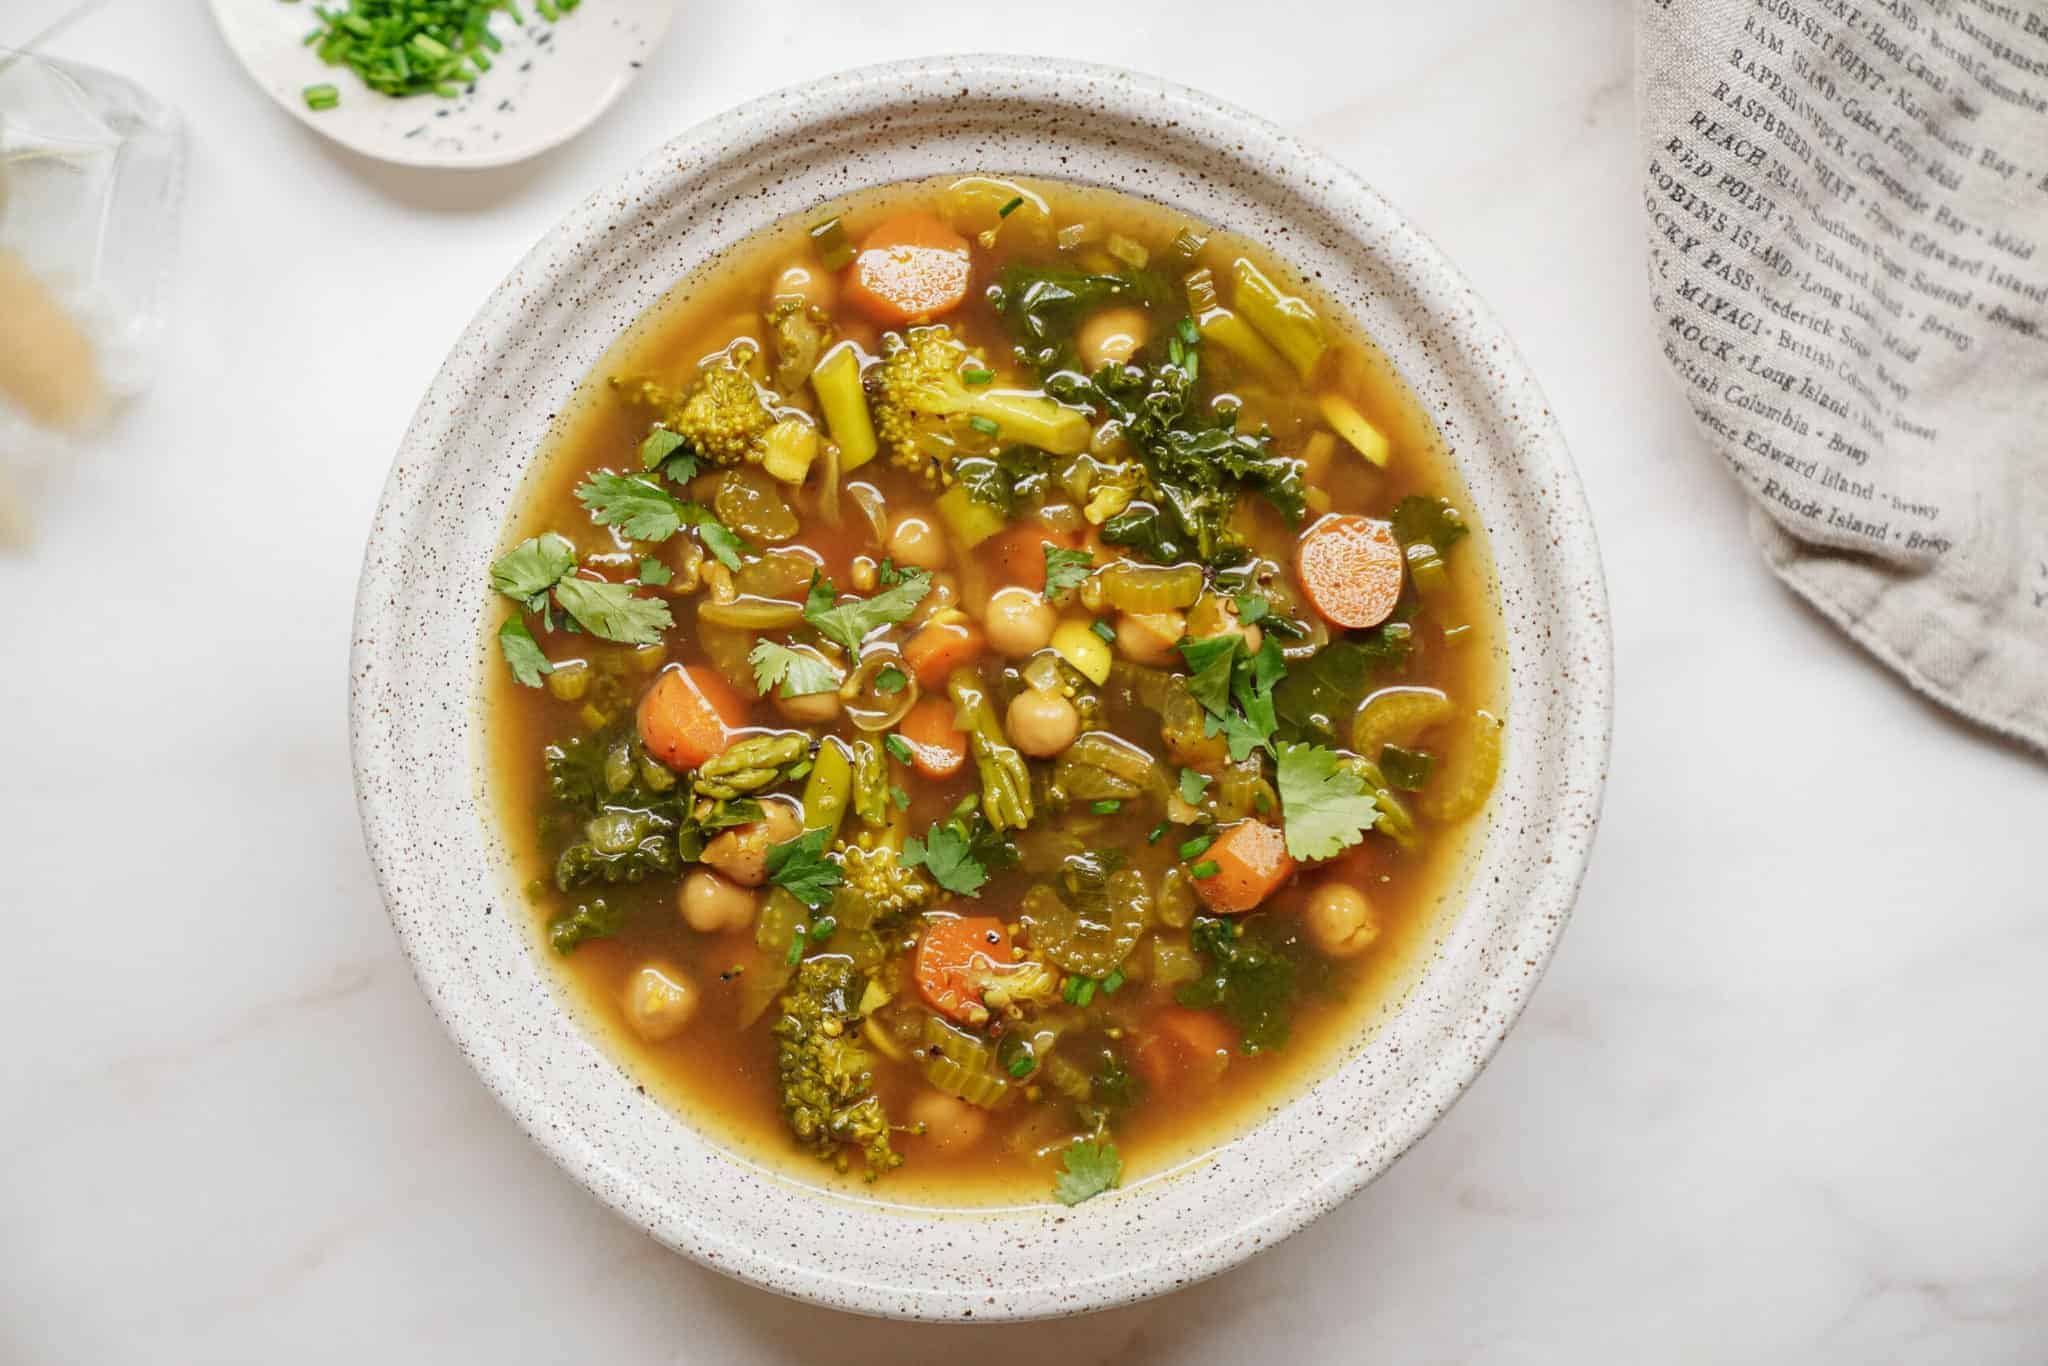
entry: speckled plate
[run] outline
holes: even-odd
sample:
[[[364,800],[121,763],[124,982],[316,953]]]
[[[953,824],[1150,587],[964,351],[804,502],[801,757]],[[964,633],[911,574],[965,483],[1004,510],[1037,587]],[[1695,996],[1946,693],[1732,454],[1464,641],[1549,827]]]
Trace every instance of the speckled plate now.
[[[388,481],[369,541],[355,621],[350,714],[359,804],[377,877],[422,986],[466,1057],[528,1132],[601,1199],[675,1249],[753,1284],[843,1309],[921,1319],[1016,1319],[1081,1312],[1151,1296],[1223,1271],[1291,1233],[1370,1182],[1439,1118],[1480,1071],[1529,997],[1565,924],[1589,852],[1604,783],[1611,708],[1610,641],[1598,554],[1574,468],[1542,398],[1512,346],[1449,263],[1356,176],[1263,121],[1172,83],[1119,71],[1029,58],[960,56],[858,70],[762,98],[684,135],[577,209],[522,262],[465,332],[420,406]],[[1511,671],[1507,757],[1471,888],[1405,1005],[1368,1044],[1207,1158],[1068,1210],[1056,1204],[951,1213],[853,1198],[739,1162],[639,1089],[567,1015],[541,963],[483,787],[478,671],[486,667],[487,563],[549,421],[611,341],[679,276],[763,224],[859,186],[965,170],[998,170],[1131,188],[1266,242],[1347,306],[1390,353],[1446,434],[1490,539],[1508,624]]]
[[[221,34],[251,76],[281,107],[313,130],[363,155],[392,163],[433,168],[485,168],[524,160],[565,142],[589,126],[619,97],[664,35],[676,9],[675,0],[591,0],[556,23],[542,18],[530,0],[520,0],[518,23],[507,12],[496,15],[491,26],[504,48],[491,56],[493,68],[460,95],[446,100],[430,94],[397,99],[371,92],[349,69],[326,66],[303,42],[316,23],[312,4],[265,0],[210,0]],[[334,84],[342,97],[337,107],[316,112],[306,105],[303,90],[317,84]]]

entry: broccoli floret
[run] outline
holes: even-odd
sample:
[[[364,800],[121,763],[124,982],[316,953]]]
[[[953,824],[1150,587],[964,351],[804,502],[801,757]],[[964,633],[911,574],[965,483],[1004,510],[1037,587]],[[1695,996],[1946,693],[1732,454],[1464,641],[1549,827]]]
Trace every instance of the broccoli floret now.
[[[949,464],[956,455],[985,454],[1004,444],[1024,444],[1058,455],[1075,455],[1086,449],[1092,433],[1086,416],[1040,392],[998,388],[983,355],[956,340],[948,326],[915,327],[898,339],[868,377],[877,433],[893,463],[938,485],[949,481]]]
[[[917,870],[903,866],[898,849],[892,841],[876,841],[865,832],[857,841],[841,841],[839,846],[845,894],[860,898],[871,912],[866,923],[919,910],[931,902],[936,890]]]
[[[806,382],[833,336],[831,316],[800,296],[783,296],[774,301],[765,317],[775,354],[774,381],[784,394],[795,394]]]
[[[666,412],[665,424],[684,439],[701,458],[718,465],[758,464],[763,455],[762,441],[776,420],[759,386],[744,367],[736,351],[730,351],[702,367],[696,385]]]
[[[901,1156],[891,1148],[889,1118],[874,1090],[873,1058],[858,1042],[860,1018],[858,1003],[865,980],[849,959],[828,956],[804,960],[778,1004],[780,1016],[771,1030],[776,1038],[779,1080],[785,1119],[801,1145],[842,1171],[849,1167],[848,1145],[860,1148],[869,1180],[901,1164]]]

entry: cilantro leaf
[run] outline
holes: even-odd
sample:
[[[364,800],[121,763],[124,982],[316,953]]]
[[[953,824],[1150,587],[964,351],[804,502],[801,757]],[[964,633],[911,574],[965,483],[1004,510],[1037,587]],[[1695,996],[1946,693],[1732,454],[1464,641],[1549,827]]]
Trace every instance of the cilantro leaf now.
[[[1202,799],[1203,795],[1211,780],[1208,776],[1192,769],[1182,769],[1178,785],[1181,798],[1190,805],[1197,805]]]
[[[1093,553],[1085,549],[1065,549],[1047,542],[1043,547],[1046,580],[1043,595],[1044,601],[1055,601],[1067,591],[1078,586],[1088,578],[1093,566]]]
[[[814,574],[804,610],[805,619],[827,638],[857,653],[864,637],[880,626],[905,621],[929,592],[932,578],[928,570],[903,570],[897,585],[866,599],[834,606],[836,596],[831,581]]]
[[[681,435],[665,427],[658,425],[652,428],[640,446],[639,452],[644,470],[651,471],[661,467],[673,457],[689,461],[694,476],[695,457],[685,449],[687,444]]]
[[[1122,1176],[1122,1163],[1115,1144],[1077,1138],[1063,1155],[1061,1170],[1055,1174],[1054,1197],[1062,1204],[1071,1207],[1117,1187]]]
[[[527,687],[540,687],[544,676],[554,671],[552,665],[521,618],[515,614],[504,622],[497,635],[501,651],[516,681]]]
[[[1377,824],[1380,808],[1361,775],[1343,764],[1337,752],[1314,745],[1282,744],[1278,749],[1276,786],[1280,797],[1288,854],[1299,860],[1324,860],[1357,843]]]
[[[1181,640],[1178,647],[1190,670],[1189,691],[1211,714],[1220,715],[1228,709],[1232,669],[1240,639],[1233,632],[1221,635],[1203,638],[1188,637]]]
[[[1246,589],[1237,595],[1235,601],[1239,623],[1246,625],[1251,625],[1259,622],[1268,616],[1271,606],[1270,601],[1263,595],[1252,589]]]
[[[781,697],[788,698],[836,691],[840,681],[834,668],[816,655],[767,640],[760,640],[747,655],[759,690],[764,695],[779,686]]]
[[[910,838],[906,840],[899,860],[905,868],[925,867],[941,888],[962,895],[975,895],[988,879],[986,869],[974,856],[969,839],[950,824],[933,826],[927,839]]]
[[[769,882],[787,890],[800,901],[814,909],[828,904],[844,878],[840,866],[824,854],[831,832],[821,827],[779,844],[772,845],[767,849],[766,862]]]
[[[692,519],[694,510],[651,479],[601,471],[575,488],[574,494],[598,524],[617,527],[631,540],[651,542],[665,541]]]
[[[877,694],[887,696],[900,692],[908,685],[908,677],[901,670],[892,665],[883,668],[875,677],[873,687]]]
[[[576,560],[575,546],[566,538],[552,531],[524,542],[491,565],[492,585],[503,594],[530,606],[574,567]]]
[[[753,549],[748,542],[730,530],[706,511],[697,519],[697,533],[707,552],[730,571],[737,571],[741,566],[739,553]]]
[[[673,572],[666,563],[652,557],[643,557],[638,567],[638,578],[644,584],[652,586],[660,586],[668,584],[673,579]]]
[[[674,625],[667,603],[636,596],[630,586],[568,576],[555,585],[555,598],[581,628],[600,638],[626,644],[645,645],[657,643],[663,631]]]

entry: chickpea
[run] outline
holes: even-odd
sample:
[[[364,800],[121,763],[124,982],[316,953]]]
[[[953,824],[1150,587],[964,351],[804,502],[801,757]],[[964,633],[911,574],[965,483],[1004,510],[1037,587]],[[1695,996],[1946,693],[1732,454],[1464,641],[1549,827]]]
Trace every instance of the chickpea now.
[[[983,624],[989,645],[999,653],[1014,658],[1026,657],[1046,647],[1057,624],[1059,612],[1037,592],[1023,587],[1014,586],[1001,589],[989,599]]]
[[[915,567],[936,570],[948,564],[949,552],[943,533],[933,520],[921,514],[912,513],[899,518],[892,529],[887,544],[888,553],[898,567]]]
[[[941,570],[932,574],[929,590],[914,612],[910,620],[913,625],[921,625],[954,608],[960,599],[959,584],[955,575],[949,571]]]
[[[756,910],[756,895],[751,889],[743,887],[708,869],[698,869],[690,873],[684,881],[678,898],[684,921],[694,930],[708,934],[745,929],[752,923]]]
[[[922,1089],[912,1100],[908,1108],[911,1119],[926,1126],[924,1135],[939,1147],[970,1146],[980,1138],[986,1128],[986,1117],[980,1110],[957,1098],[932,1089]]]
[[[651,1043],[665,1042],[675,1037],[690,1023],[700,1003],[701,994],[696,984],[687,974],[665,963],[649,962],[629,976],[622,997],[622,1009],[630,1026],[640,1038]]]
[[[1012,700],[1007,713],[1007,732],[1012,743],[1025,755],[1038,758],[1047,758],[1061,753],[1073,743],[1079,733],[1080,721],[1077,709],[1069,699],[1056,693],[1029,688]]]
[[[1159,667],[1174,661],[1176,644],[1186,633],[1186,618],[1180,611],[1170,610],[1162,613],[1125,613],[1120,616],[1116,630],[1116,643],[1119,651],[1132,662]]]
[[[1141,348],[1149,337],[1149,328],[1144,312],[1136,307],[1121,306],[1098,310],[1083,323],[1077,335],[1078,350],[1087,368],[1091,373],[1106,364],[1124,364]]]
[[[836,283],[831,275],[818,266],[798,261],[787,265],[779,272],[771,289],[771,296],[776,298],[792,296],[801,297],[810,305],[830,312],[836,301]]]
[[[1379,936],[1380,928],[1377,916],[1361,891],[1349,884],[1332,880],[1323,882],[1312,893],[1304,910],[1304,921],[1310,937],[1322,952],[1333,957],[1350,957],[1370,947]]]
[[[1205,595],[1188,616],[1188,634],[1200,638],[1216,637],[1234,633],[1242,638],[1248,653],[1257,653],[1263,641],[1263,632],[1257,624],[1246,625],[1240,622],[1234,600],[1211,593]]]
[[[785,718],[800,726],[829,726],[840,715],[840,702],[836,685],[843,680],[843,672],[820,651],[808,646],[795,646],[796,651],[832,666],[835,688],[824,692],[785,697],[778,686],[771,694],[774,705]]]
[[[701,861],[734,883],[750,888],[762,885],[767,879],[766,861],[768,847],[794,838],[801,833],[802,821],[791,803],[772,798],[763,803],[763,818],[734,827],[719,834],[707,844]]]
[[[871,556],[861,555],[856,557],[851,561],[848,577],[853,591],[864,594],[872,594],[879,584],[879,565]]]

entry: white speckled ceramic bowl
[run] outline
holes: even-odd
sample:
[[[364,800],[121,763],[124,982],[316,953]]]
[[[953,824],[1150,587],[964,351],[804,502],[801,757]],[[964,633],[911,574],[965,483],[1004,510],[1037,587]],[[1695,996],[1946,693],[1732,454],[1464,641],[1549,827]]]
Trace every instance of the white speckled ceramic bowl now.
[[[1026,58],[964,56],[863,69],[762,98],[683,136],[576,210],[526,258],[468,328],[422,403],[389,478],[368,546],[354,629],[351,713],[359,804],[378,879],[421,984],[462,1051],[519,1122],[568,1170],[626,1217],[703,1263],[754,1284],[846,1310],[923,1319],[1022,1318],[1088,1311],[1181,1287],[1245,1260],[1359,1190],[1424,1133],[1480,1071],[1533,990],[1565,923],[1589,852],[1604,783],[1611,701],[1610,643],[1598,553],[1574,470],[1541,396],[1507,339],[1441,255],[1355,176],[1270,125],[1188,89],[1120,71]],[[738,1162],[646,1094],[572,1022],[539,960],[493,814],[482,807],[478,672],[486,666],[487,564],[549,421],[611,341],[679,276],[761,225],[859,186],[970,169],[1061,177],[1139,192],[1268,243],[1350,309],[1389,352],[1447,436],[1490,538],[1509,626],[1511,685],[1506,763],[1471,889],[1405,1006],[1369,1044],[1208,1159],[1083,1204],[948,1213],[850,1198]]]

